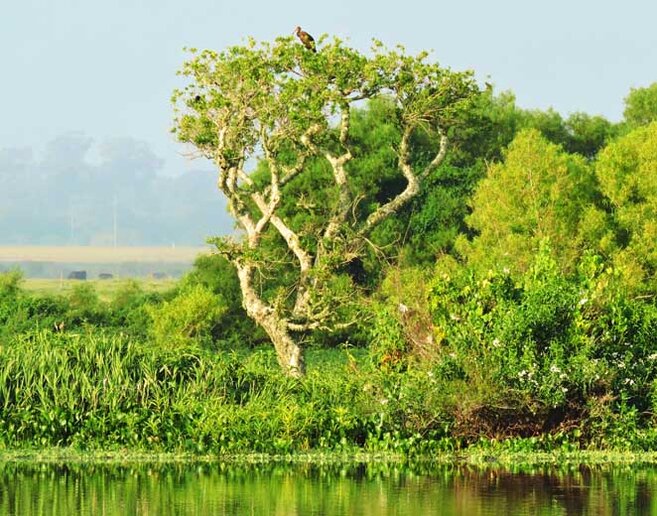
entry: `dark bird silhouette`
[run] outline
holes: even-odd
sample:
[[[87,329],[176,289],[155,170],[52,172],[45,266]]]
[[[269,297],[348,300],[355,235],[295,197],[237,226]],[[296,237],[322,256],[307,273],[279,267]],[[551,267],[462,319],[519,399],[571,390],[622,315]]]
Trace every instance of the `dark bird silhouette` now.
[[[301,27],[297,26],[294,32],[305,47],[313,52],[317,52],[316,48],[316,44],[314,38],[309,34],[301,29]]]

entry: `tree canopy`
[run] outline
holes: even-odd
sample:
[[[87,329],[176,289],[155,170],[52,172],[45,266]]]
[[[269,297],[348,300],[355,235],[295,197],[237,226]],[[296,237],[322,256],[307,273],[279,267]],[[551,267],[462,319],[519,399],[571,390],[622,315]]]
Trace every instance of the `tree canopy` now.
[[[633,88],[625,99],[625,104],[624,117],[627,123],[633,127],[649,124],[657,119],[657,82],[647,87],[641,88]]]
[[[217,239],[217,249],[237,267],[246,312],[266,331],[276,347],[282,367],[293,375],[303,373],[302,348],[298,345],[305,332],[352,322],[344,319],[344,308],[354,297],[351,277],[342,273],[363,254],[372,232],[419,194],[423,183],[445,159],[449,139],[478,90],[470,72],[454,72],[429,61],[426,52],[412,57],[401,46],[391,50],[376,41],[369,57],[346,46],[338,39],[319,38],[319,52],[313,54],[290,38],[278,38],[273,44],[253,42],[220,52],[192,50],[194,56],[180,72],[190,80],[184,89],[173,93],[177,111],[174,130],[181,141],[192,144],[198,153],[214,161],[218,169],[218,187],[227,197],[230,210],[243,234],[241,240]],[[396,186],[387,189],[358,182],[357,157],[365,164],[370,156],[352,141],[352,112],[364,102],[380,99],[388,104],[386,115],[399,138],[393,137],[387,158],[394,163]],[[410,151],[417,138],[432,140],[431,154],[418,157]],[[305,186],[313,189],[313,199],[297,194]]]
[[[607,146],[601,153],[597,162],[596,171],[602,192],[609,199],[614,216],[615,244],[613,251],[613,258],[628,287],[636,289],[654,288],[655,276],[657,269],[657,177],[655,173],[655,163],[657,163],[657,121],[635,130]]]
[[[535,129],[521,131],[510,145],[504,156],[504,161],[490,167],[487,177],[479,183],[472,199],[473,213],[466,219],[479,235],[470,243],[462,239],[460,247],[471,263],[485,269],[493,267],[507,267],[516,272],[524,272],[530,266],[542,240],[549,239],[561,265],[566,269],[572,269],[581,250],[579,225],[588,210],[594,208],[597,194],[594,174],[591,168],[581,156],[568,154],[556,145],[549,142]]]

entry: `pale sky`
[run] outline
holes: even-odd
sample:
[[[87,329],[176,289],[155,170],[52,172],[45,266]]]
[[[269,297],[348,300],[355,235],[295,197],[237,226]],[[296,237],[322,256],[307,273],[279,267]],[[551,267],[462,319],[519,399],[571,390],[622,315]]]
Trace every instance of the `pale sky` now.
[[[187,163],[178,154],[183,150],[168,133],[172,116],[169,97],[178,80],[174,74],[185,57],[182,46],[218,49],[243,42],[249,34],[260,41],[291,34],[297,24],[315,36],[334,33],[365,52],[373,37],[391,46],[401,43],[414,52],[431,48],[435,60],[456,70],[473,69],[479,81],[490,80],[498,91],[509,89],[516,94],[519,106],[530,108],[553,107],[565,115],[578,110],[618,120],[622,116],[623,100],[631,87],[646,86],[657,80],[657,1],[559,0],[537,2],[529,0],[402,1],[398,2],[343,0],[320,2],[281,0],[267,2],[207,0],[0,0],[0,148],[30,147],[38,151],[57,136],[70,131],[82,132],[99,142],[107,138],[128,137],[144,141],[165,161],[168,174],[199,166]]]

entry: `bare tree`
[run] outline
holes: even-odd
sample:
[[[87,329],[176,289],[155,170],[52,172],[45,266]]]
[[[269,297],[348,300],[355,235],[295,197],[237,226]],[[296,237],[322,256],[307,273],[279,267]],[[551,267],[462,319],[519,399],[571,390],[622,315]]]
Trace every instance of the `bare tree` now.
[[[419,193],[423,180],[437,168],[447,154],[448,132],[465,104],[477,91],[470,72],[456,73],[427,62],[427,53],[409,57],[401,46],[391,51],[376,41],[369,57],[343,45],[338,39],[328,43],[325,37],[320,38],[316,55],[290,38],[278,38],[273,44],[251,42],[220,52],[191,50],[194,58],[185,63],[180,73],[189,79],[189,85],[173,94],[176,116],[174,129],[180,141],[192,144],[195,152],[214,161],[218,168],[218,187],[227,197],[230,210],[243,234],[242,240],[214,239],[218,249],[237,268],[246,312],[265,330],[275,347],[280,365],[290,376],[304,374],[303,350],[298,335],[319,328],[329,329],[352,322],[336,318],[335,306],[346,300],[330,289],[330,276],[347,261],[358,255],[370,232],[385,219],[393,215]],[[354,155],[349,133],[354,107],[376,97],[386,97],[396,106],[392,112],[401,137],[396,149],[398,168],[406,183],[402,191],[364,213],[354,209],[361,197],[350,182],[350,169]],[[295,227],[281,209],[288,184],[307,173],[310,163],[322,159],[332,171],[328,211],[321,228],[308,229]],[[294,280],[286,291],[269,299],[262,294],[261,268],[271,259],[262,240],[272,232],[281,239],[294,262]],[[436,140],[436,155],[418,170],[411,158],[411,139],[421,132]],[[264,162],[267,173],[256,175],[254,162]],[[298,202],[297,210],[308,209]]]

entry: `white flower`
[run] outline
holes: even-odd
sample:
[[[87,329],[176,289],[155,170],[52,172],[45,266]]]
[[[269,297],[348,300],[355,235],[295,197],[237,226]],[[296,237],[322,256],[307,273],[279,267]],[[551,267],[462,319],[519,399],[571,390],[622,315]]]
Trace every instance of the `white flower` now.
[[[587,298],[583,298],[578,302],[579,306],[582,306],[589,301],[588,300]]]
[[[562,371],[556,365],[552,365],[550,368],[550,372],[555,373],[559,373]]]
[[[492,344],[494,347],[498,347],[500,346],[500,342],[498,338],[495,338],[492,343]]]

